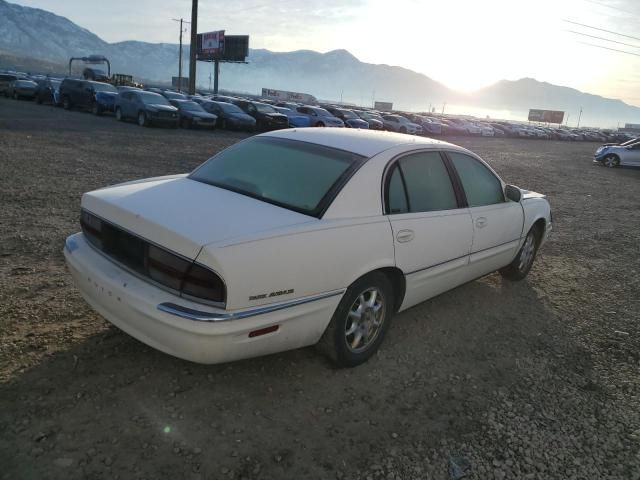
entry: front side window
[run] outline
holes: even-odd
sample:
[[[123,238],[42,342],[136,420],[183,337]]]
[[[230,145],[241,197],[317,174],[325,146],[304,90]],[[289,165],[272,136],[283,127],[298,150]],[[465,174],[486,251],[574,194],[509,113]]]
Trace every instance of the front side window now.
[[[498,178],[484,165],[476,159],[464,154],[456,153],[447,153],[457,171],[464,189],[469,207],[474,207],[497,204],[505,201],[502,185]]]
[[[438,152],[422,152],[404,156],[397,162],[389,182],[388,199],[388,212],[392,214],[410,212],[424,212],[454,209],[458,208],[455,192],[449,174],[441,157]]]
[[[190,175],[191,179],[229,190],[312,216],[319,216],[332,196],[331,193],[362,164],[364,158],[358,155],[328,147],[291,140],[263,137],[253,137],[224,150],[206,162]]]

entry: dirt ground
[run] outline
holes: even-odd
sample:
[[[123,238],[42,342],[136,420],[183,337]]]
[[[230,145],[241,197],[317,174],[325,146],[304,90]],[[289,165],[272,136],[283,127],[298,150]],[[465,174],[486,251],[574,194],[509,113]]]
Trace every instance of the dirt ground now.
[[[547,194],[553,207],[554,233],[525,282],[509,283],[495,273],[397,315],[379,354],[357,369],[336,370],[312,348],[218,366],[192,364],[155,351],[111,326],[88,307],[75,289],[61,256],[64,237],[78,230],[79,202],[82,192],[126,180],[189,171],[217,151],[245,136],[240,133],[147,129],[81,113],[0,98],[0,478],[5,479],[411,479],[640,479],[640,170],[604,168],[590,164],[596,144],[504,139],[450,139],[481,154],[508,182]]]

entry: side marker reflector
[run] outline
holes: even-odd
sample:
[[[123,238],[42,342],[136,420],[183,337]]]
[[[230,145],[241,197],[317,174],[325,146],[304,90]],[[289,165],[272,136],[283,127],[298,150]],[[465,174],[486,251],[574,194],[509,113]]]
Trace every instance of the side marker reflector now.
[[[249,338],[252,338],[270,333],[277,331],[279,329],[279,325],[274,325],[272,326],[267,327],[257,330],[251,331],[248,335]]]

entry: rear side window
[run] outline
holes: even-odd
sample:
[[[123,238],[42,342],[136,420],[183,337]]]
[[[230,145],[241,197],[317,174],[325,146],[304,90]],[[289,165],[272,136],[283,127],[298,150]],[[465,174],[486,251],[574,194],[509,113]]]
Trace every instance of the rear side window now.
[[[405,156],[398,161],[390,179],[388,195],[388,213],[419,212],[424,212],[455,209],[459,207],[451,180],[442,158],[438,152],[422,152]],[[405,200],[402,199],[404,193]]]
[[[476,159],[464,154],[456,153],[447,153],[457,171],[464,189],[469,207],[475,207],[503,203],[505,200],[501,183],[497,177],[484,165]]]

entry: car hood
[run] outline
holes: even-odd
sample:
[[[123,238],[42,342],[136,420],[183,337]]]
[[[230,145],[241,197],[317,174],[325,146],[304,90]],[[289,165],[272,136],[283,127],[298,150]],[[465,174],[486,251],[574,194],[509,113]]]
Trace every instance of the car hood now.
[[[287,120],[287,116],[283,114],[277,113],[262,113],[263,116],[269,118],[273,120]]]
[[[247,114],[237,113],[230,113],[232,114],[228,114],[229,118],[235,120],[250,123],[255,123],[255,119],[251,116]]]
[[[146,107],[157,111],[177,112],[177,109],[174,107],[169,105],[157,104],[146,104]]]
[[[316,220],[311,217],[233,192],[190,179],[183,175],[129,182],[86,193],[82,197],[82,208],[139,236],[191,259],[195,259],[205,245]]]
[[[218,117],[217,116],[213,114],[205,112],[201,112],[183,111],[185,112],[180,112],[184,115],[190,116],[196,118],[206,119],[210,119],[214,120]]]

